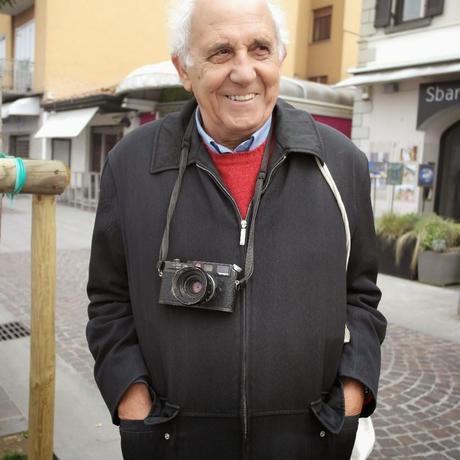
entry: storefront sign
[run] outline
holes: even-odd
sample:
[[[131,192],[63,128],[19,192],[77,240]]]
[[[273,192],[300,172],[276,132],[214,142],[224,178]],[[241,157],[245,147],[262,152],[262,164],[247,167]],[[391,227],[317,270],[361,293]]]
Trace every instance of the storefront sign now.
[[[420,85],[417,124],[418,127],[431,116],[445,109],[460,104],[460,81],[456,81],[454,82],[431,83]]]
[[[420,164],[419,166],[418,177],[418,186],[423,187],[433,187],[434,177],[434,165],[432,164]]]
[[[404,164],[400,163],[388,163],[387,174],[387,179],[386,181],[387,185],[401,185],[403,181]]]

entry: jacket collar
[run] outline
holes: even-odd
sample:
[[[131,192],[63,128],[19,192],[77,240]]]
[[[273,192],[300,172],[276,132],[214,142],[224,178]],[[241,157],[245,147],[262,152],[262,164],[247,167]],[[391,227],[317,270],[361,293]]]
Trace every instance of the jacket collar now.
[[[274,125],[276,144],[269,163],[274,164],[278,157],[292,153],[313,155],[319,158],[322,162],[326,162],[326,157],[315,121],[307,112],[296,109],[279,98],[274,110]],[[150,171],[153,174],[166,170],[178,168],[183,135],[190,119],[193,115],[197,105],[196,99],[192,98],[184,107],[181,112],[169,115],[160,121],[160,125],[155,134]],[[196,163],[209,167],[213,167],[211,159],[195,127],[192,136],[188,164]]]

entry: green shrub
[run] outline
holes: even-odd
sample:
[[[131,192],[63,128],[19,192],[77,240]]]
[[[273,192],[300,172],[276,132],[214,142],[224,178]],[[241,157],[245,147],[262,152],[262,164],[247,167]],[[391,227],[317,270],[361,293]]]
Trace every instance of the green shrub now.
[[[15,453],[7,452],[7,453],[3,455],[0,459],[1,460],[27,460],[27,455],[19,453]]]
[[[396,240],[406,233],[414,229],[416,224],[420,220],[420,216],[416,213],[412,213],[400,215],[393,213],[385,213],[377,220],[376,233],[380,236],[389,240]]]
[[[409,240],[416,240],[416,242],[412,258],[411,265],[413,271],[416,267],[419,251],[430,250],[440,251],[460,245],[460,224],[450,219],[446,219],[436,214],[426,214],[418,218],[415,222],[413,228],[409,229],[404,233],[397,237],[396,248],[396,259],[399,263],[403,248]]]
[[[448,248],[453,247],[460,244],[460,225],[449,219],[444,219],[435,214],[433,214],[422,218],[416,225],[415,230],[420,240],[420,250],[435,250],[437,245],[435,241],[445,241],[445,247]]]

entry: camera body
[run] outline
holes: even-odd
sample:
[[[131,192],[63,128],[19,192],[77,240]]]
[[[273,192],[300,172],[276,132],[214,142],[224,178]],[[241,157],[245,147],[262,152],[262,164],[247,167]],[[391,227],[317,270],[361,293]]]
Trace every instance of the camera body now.
[[[195,308],[228,312],[233,312],[236,293],[236,281],[242,270],[236,265],[197,261],[188,261],[184,262],[177,259],[164,262],[159,299],[160,304],[172,305],[190,308]]]

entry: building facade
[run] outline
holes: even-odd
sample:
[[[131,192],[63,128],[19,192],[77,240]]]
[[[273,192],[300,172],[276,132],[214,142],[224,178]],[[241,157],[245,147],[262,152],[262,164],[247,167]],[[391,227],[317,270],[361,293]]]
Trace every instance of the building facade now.
[[[359,63],[351,72],[353,76],[339,83],[338,87],[357,86],[354,109],[352,139],[369,155],[373,184],[373,201],[377,215],[393,210],[398,213],[411,212],[434,212],[460,221],[460,48],[458,44],[460,36],[460,10],[458,0],[363,0]]]
[[[356,65],[358,57],[358,41],[360,26],[360,17],[362,0],[285,0],[284,5],[286,10],[290,35],[289,52],[282,71],[285,76],[292,77],[329,84],[334,84],[346,77],[348,69]]]

